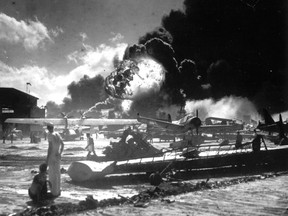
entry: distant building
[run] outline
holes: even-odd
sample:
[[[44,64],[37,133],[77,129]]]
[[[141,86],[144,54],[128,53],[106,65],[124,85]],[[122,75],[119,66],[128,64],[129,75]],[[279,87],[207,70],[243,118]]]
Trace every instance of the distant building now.
[[[42,109],[37,106],[37,102],[38,98],[24,92],[18,90],[14,88],[0,88],[0,129],[1,135],[4,130],[11,129],[8,124],[4,123],[7,118],[45,118],[45,109]],[[18,129],[23,131],[23,134],[28,135],[30,132],[30,125],[17,125],[13,125]]]

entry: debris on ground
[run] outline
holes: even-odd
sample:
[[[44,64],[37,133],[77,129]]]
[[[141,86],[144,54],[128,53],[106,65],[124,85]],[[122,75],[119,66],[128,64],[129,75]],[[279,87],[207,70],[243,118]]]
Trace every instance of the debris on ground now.
[[[140,133],[134,132],[131,128],[127,128],[123,133],[119,142],[110,142],[109,146],[105,147],[103,153],[107,159],[112,160],[122,160],[135,158],[148,157],[159,155],[163,152],[154,147],[146,141],[145,141]]]
[[[93,209],[102,208],[111,206],[124,205],[131,205],[131,204],[135,207],[139,207],[144,208],[148,207],[151,200],[158,200],[164,203],[170,204],[176,201],[165,198],[168,196],[177,195],[185,193],[198,191],[205,190],[215,189],[252,181],[263,180],[267,178],[273,178],[282,174],[280,173],[269,173],[265,174],[251,176],[239,177],[233,179],[221,181],[211,181],[209,178],[205,181],[200,181],[195,184],[190,183],[182,181],[163,182],[157,187],[148,189],[140,192],[140,193],[129,198],[127,198],[121,195],[117,195],[121,198],[113,198],[101,200],[94,199],[93,195],[88,195],[85,200],[81,201],[77,204],[67,203],[53,204],[53,203],[46,206],[34,207],[30,207],[26,208],[23,212],[16,214],[11,214],[15,216],[18,215],[24,216],[37,215],[41,216],[60,215],[65,215],[76,212],[81,212]]]

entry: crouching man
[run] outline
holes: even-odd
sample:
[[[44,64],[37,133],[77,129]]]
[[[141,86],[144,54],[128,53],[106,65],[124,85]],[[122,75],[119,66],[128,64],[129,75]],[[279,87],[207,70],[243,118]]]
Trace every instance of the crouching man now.
[[[48,183],[50,188],[52,187],[51,182],[47,180],[47,165],[48,164],[44,163],[40,165],[39,170],[39,175],[38,173],[35,177],[34,175],[33,181],[29,189],[28,190],[29,197],[36,203],[47,198],[47,183]]]

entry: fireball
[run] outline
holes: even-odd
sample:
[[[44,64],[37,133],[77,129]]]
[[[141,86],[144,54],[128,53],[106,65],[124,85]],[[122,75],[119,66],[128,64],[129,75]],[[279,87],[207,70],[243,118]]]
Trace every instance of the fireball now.
[[[162,65],[153,60],[149,58],[142,58],[136,61],[128,60],[124,60],[117,69],[110,74],[105,80],[105,89],[108,94],[114,97],[122,99],[134,99],[141,96],[141,95],[146,94],[152,91],[155,92],[159,91],[165,79],[165,71]]]

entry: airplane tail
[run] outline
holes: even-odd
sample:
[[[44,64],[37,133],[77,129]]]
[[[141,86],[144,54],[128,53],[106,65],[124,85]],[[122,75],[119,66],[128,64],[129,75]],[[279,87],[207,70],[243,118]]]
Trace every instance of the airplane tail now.
[[[280,113],[279,115],[279,125],[278,123],[279,131],[279,137],[281,138],[285,137],[283,125],[282,115]]]
[[[272,117],[266,109],[263,109],[263,113],[264,121],[265,124],[274,124],[275,122]]]
[[[283,115],[279,114],[279,121],[282,125],[283,123],[282,116]]]

